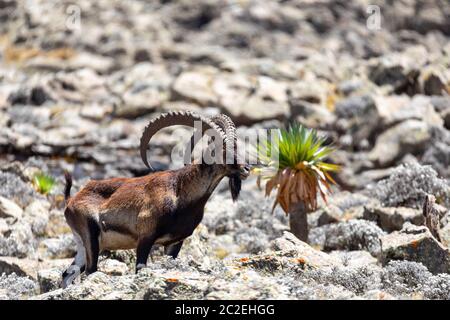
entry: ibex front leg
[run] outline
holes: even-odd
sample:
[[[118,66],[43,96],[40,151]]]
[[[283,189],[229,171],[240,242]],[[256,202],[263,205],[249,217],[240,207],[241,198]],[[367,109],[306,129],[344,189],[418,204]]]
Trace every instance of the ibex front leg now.
[[[155,235],[150,235],[139,240],[137,247],[136,256],[136,273],[141,269],[145,267],[146,267],[148,258],[149,255],[152,247],[156,239]]]

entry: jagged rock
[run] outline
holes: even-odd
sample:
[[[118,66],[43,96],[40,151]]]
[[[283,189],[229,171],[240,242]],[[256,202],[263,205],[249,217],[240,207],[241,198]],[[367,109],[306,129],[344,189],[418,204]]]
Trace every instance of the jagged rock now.
[[[377,265],[378,261],[375,257],[372,256],[369,252],[360,250],[362,251],[334,251],[330,252],[330,256],[337,259],[345,266],[353,267],[357,268],[358,267],[362,267],[370,265]]]
[[[26,207],[24,211],[24,219],[29,222],[32,228],[34,234],[39,236],[44,234],[47,226],[50,206],[50,202],[43,200],[35,200]]]
[[[71,230],[69,226],[66,221],[65,217],[62,211],[57,209],[52,209],[49,214],[48,221],[48,223],[45,229],[45,236],[51,238],[56,238],[62,235],[67,234],[71,232]]]
[[[419,77],[419,82],[421,86],[423,93],[427,95],[444,95],[449,93],[449,89],[450,81],[449,77],[450,73],[444,68],[437,68],[434,66],[429,66],[420,71],[421,73]]]
[[[50,70],[54,71],[65,70],[69,71],[73,70],[82,69],[89,69],[97,71],[100,73],[106,73],[112,70],[115,63],[113,59],[109,57],[103,56],[98,55],[87,52],[80,52],[75,54],[74,54],[65,60],[54,58],[53,59],[48,57],[37,56],[28,60],[25,64],[25,67],[29,69],[46,70]]]
[[[9,232],[10,230],[9,224],[7,223],[5,219],[0,219],[0,237],[4,237],[5,233]]]
[[[61,284],[62,276],[62,272],[58,269],[54,268],[52,269],[47,269],[39,270],[37,274],[37,280],[39,284],[40,292],[41,294],[44,293],[52,291],[60,288]]]
[[[147,114],[152,112],[163,104],[168,98],[168,90],[171,79],[164,67],[147,63],[138,63],[128,70],[124,72],[120,72],[114,76],[114,82],[113,89],[117,94],[121,96],[122,102],[115,110],[114,114],[120,117],[133,118]]]
[[[325,207],[321,209],[320,208],[318,213],[312,213],[318,215],[317,222],[316,226],[320,226],[341,221],[344,215],[344,212],[338,206],[331,204],[330,204]],[[310,219],[309,216],[308,219]]]
[[[270,77],[261,76],[254,79],[239,74],[235,76],[222,76],[217,78],[214,82],[214,90],[217,94],[219,104],[224,111],[238,124],[242,124],[246,125],[270,119],[283,119],[288,116],[289,110],[286,84],[276,81]]]
[[[44,269],[53,268],[57,268],[60,270],[69,266],[73,259],[46,260],[41,262],[37,260],[27,259],[21,259],[13,257],[0,257],[0,274],[4,273],[7,274],[15,274],[22,277],[28,277],[32,279],[36,280],[38,275],[38,271]]]
[[[127,273],[128,273],[129,269],[127,265],[127,264],[124,263],[114,259],[105,259],[99,263],[99,270],[104,273],[110,275],[115,275],[115,276],[119,275],[123,275]]]
[[[356,174],[350,169],[343,169],[338,175],[340,176],[340,180],[345,182],[346,185],[351,186],[359,190],[363,189],[369,185],[389,177],[393,170],[393,168],[383,168],[379,169],[369,170]]]
[[[307,244],[301,241],[292,234],[293,233],[285,232],[282,237],[274,240],[271,244],[271,248],[276,252],[278,256],[295,257],[299,263],[313,267],[328,267],[335,266],[339,264],[338,260],[331,257],[325,253],[319,251],[313,248]]]
[[[37,284],[31,279],[27,277],[23,277],[19,276],[14,273],[8,274],[2,273],[4,274],[0,274],[0,300],[15,300],[24,299],[30,296],[37,294],[38,288]]]
[[[15,274],[23,277],[25,276],[34,279],[38,278],[37,277],[38,261],[27,259],[22,259],[10,257],[0,257],[0,274],[4,273],[7,274]]]
[[[228,194],[228,187],[224,192],[213,195],[205,208],[205,215],[202,222],[215,237],[211,237],[209,244],[213,247],[212,250],[222,255],[227,253],[250,253],[249,251],[255,252],[268,247],[270,241],[281,236],[284,231],[288,229],[286,215],[280,210],[276,209],[273,215],[267,215],[270,211],[273,200],[266,198],[259,192],[253,191],[255,185],[255,181],[245,181],[241,192],[240,201],[233,203]],[[221,235],[221,239],[214,238]],[[262,232],[265,236],[260,236]]]
[[[42,258],[58,259],[69,258],[73,257],[76,252],[76,245],[74,240],[72,234],[67,234],[61,236],[57,238],[52,238],[46,239],[40,242],[38,249]]]
[[[442,112],[441,115],[443,119],[445,128],[448,128],[446,129],[450,130],[450,108],[448,108],[448,109]]]
[[[31,226],[27,223],[18,222],[9,227],[9,231],[7,233],[0,237],[0,256],[10,256],[15,257],[24,258],[28,256],[34,256],[37,245],[37,242],[33,234]]]
[[[448,248],[450,248],[450,224],[448,221],[447,223],[439,232],[441,239],[442,243]]]
[[[12,219],[17,220],[22,217],[23,211],[16,203],[6,198],[2,197],[0,197],[0,218],[14,218]]]
[[[367,220],[374,221],[385,231],[390,232],[402,229],[404,223],[409,222],[416,225],[422,225],[424,221],[424,217],[420,209],[416,209],[404,207],[366,207],[364,213],[363,218]]]
[[[365,206],[375,206],[379,203],[376,199],[370,198],[362,194],[344,191],[332,195],[328,200],[328,204],[314,212],[309,214],[309,222],[312,227],[316,227],[332,223],[351,220],[352,219],[362,218],[365,210]]]
[[[388,96],[379,96],[376,98],[377,108],[384,126],[388,127],[403,121],[411,119],[421,120],[429,125],[436,126],[441,126],[443,122],[439,114],[433,104],[431,98],[423,95],[416,95],[411,98],[406,95],[392,95]]]
[[[393,260],[406,260],[419,262],[426,266],[431,273],[450,273],[450,251],[435,239],[427,228],[423,226],[415,226],[406,222],[402,230],[394,232],[381,238],[382,256],[383,264]]]
[[[101,272],[97,272],[88,276],[81,283],[70,286],[66,289],[59,289],[34,297],[38,299],[49,300],[74,299],[78,300],[83,299],[134,299],[146,300],[163,299],[175,299],[179,298],[189,299],[202,298],[206,289],[207,283],[192,274],[190,277],[180,274],[176,278],[172,276],[164,277],[148,269],[143,269],[137,275],[121,276],[110,276]]]
[[[346,132],[341,138],[341,142],[345,145],[354,146],[360,149],[367,149],[370,143],[373,139],[373,135],[378,129],[380,125],[379,114],[374,99],[369,95],[355,95],[340,101],[336,103],[335,112],[337,116],[336,125],[339,131]]]
[[[13,201],[21,207],[25,207],[27,205],[33,200],[37,198],[41,198],[43,197],[36,192],[31,184],[12,172],[5,171],[0,171],[0,195],[12,201]]]
[[[214,105],[218,103],[218,99],[211,86],[213,82],[214,77],[218,72],[212,68],[203,68],[196,70],[190,71],[183,73],[177,78],[173,84],[172,89],[175,95],[182,97],[188,100],[193,101],[203,106]]]
[[[430,144],[421,159],[421,163],[430,165],[444,178],[450,177],[450,131],[443,129],[439,128],[432,131],[433,135],[433,141],[431,145]]]
[[[15,92],[12,92],[8,98],[8,102],[12,105],[27,105],[40,106],[49,100],[53,100],[48,88],[38,85],[32,88],[19,88],[19,90]]]
[[[431,134],[429,130],[429,126],[424,122],[416,120],[407,120],[387,130],[378,137],[375,145],[369,155],[369,159],[376,162],[379,166],[386,166],[392,164],[392,162],[399,159],[408,153],[412,152],[419,154],[424,151],[431,138]]]
[[[107,251],[103,252],[103,256],[107,259],[115,260],[121,262],[125,263],[128,267],[129,270],[134,270],[135,266],[136,259],[136,255],[135,250],[116,250],[114,251]]]
[[[397,52],[380,58],[370,62],[368,73],[369,79],[379,86],[387,86],[392,92],[414,94],[420,91],[417,79],[420,72],[420,67],[427,63],[425,58],[427,54],[426,49],[422,46],[417,46],[415,47],[411,47],[401,53]]]
[[[354,96],[338,102],[335,107],[335,112],[339,118],[369,117],[377,114],[377,110],[375,102],[371,96]]]
[[[361,250],[363,249],[369,251],[372,255],[376,256],[381,252],[380,242],[380,238],[386,233],[373,222],[364,220],[349,220],[349,221],[330,224],[315,228],[310,231],[309,238],[311,245],[322,247],[325,251],[338,250]]]

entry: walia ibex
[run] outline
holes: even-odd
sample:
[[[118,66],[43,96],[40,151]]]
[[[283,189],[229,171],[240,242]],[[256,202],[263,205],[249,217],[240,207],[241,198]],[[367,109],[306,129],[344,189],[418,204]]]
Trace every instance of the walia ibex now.
[[[239,163],[236,148],[236,129],[230,118],[224,115],[207,118],[192,112],[170,112],[157,117],[150,122],[143,132],[140,143],[141,160],[149,167],[146,153],[148,145],[153,135],[162,128],[174,125],[182,125],[193,126],[196,121],[202,125],[201,135],[207,134],[216,138],[215,145],[222,146],[218,153],[224,159],[231,159],[231,161],[221,161],[211,164],[199,163],[189,164],[179,170],[155,172],[142,177],[130,178],[116,178],[104,180],[91,181],[74,196],[70,198],[70,191],[72,183],[71,176],[66,174],[65,196],[67,205],[65,211],[65,217],[74,235],[77,245],[77,253],[72,264],[63,274],[62,286],[66,287],[82,272],[89,274],[97,270],[98,255],[101,250],[129,249],[137,248],[136,271],[145,266],[153,244],[163,244],[166,254],[176,258],[185,238],[189,237],[202,219],[206,202],[223,177],[230,177],[230,187],[233,200],[237,199],[241,185],[241,179],[245,179],[249,174],[249,167]]]

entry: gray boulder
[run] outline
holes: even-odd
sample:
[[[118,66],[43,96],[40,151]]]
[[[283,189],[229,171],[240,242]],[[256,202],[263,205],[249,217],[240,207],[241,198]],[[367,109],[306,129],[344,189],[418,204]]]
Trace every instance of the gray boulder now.
[[[20,219],[23,213],[23,210],[14,202],[6,198],[2,197],[0,197],[0,218],[12,218],[15,220]]]
[[[425,226],[415,226],[406,222],[402,230],[394,232],[381,238],[382,258],[383,264],[393,260],[405,260],[419,262],[426,266],[431,273],[450,273],[450,251],[435,239],[430,232]]]
[[[395,207],[402,206],[420,209],[425,199],[426,195],[430,194],[435,196],[439,205],[440,204],[450,208],[450,187],[447,181],[439,178],[435,170],[429,166],[425,166],[415,163],[406,163],[397,167],[388,178],[381,181],[373,185],[369,185],[363,193],[373,196],[381,201],[384,206]]]
[[[0,300],[16,300],[25,299],[31,296],[36,294],[38,291],[38,287],[35,281],[31,280],[30,278],[17,275],[14,273],[10,274],[0,273]]]
[[[321,247],[326,251],[337,250],[366,250],[375,256],[381,252],[380,239],[385,233],[373,221],[359,220],[349,220],[349,221],[330,224],[315,228],[310,231],[309,238],[311,245],[315,245]]]
[[[410,222],[416,225],[422,225],[424,221],[424,218],[421,210],[417,209],[410,208],[404,207],[371,207],[369,206],[365,208],[363,218],[367,220],[374,221],[385,231],[390,232],[402,229],[404,222]]]
[[[378,165],[383,167],[391,164],[395,161],[400,159],[408,153],[413,152],[416,154],[422,154],[431,140],[431,135],[429,126],[424,122],[417,120],[407,120],[388,129],[378,136],[374,147],[369,154],[369,159],[373,161]]]
[[[60,288],[61,284],[62,276],[62,271],[56,268],[51,268],[53,269],[43,269],[38,271],[37,275],[37,279],[39,286],[40,292],[41,294],[55,290]]]

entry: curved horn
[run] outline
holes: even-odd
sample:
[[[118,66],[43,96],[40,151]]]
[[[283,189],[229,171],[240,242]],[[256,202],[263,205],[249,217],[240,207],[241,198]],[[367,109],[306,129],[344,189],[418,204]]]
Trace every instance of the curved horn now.
[[[231,118],[224,114],[221,114],[211,117],[211,120],[217,124],[225,131],[225,135],[232,141],[235,142],[237,138],[235,125]]]
[[[226,148],[231,151],[232,146],[235,152],[237,145],[237,141],[236,128],[234,123],[231,118],[224,114],[220,114],[210,117],[209,119],[221,127],[221,128],[225,133],[226,138],[225,143]],[[186,158],[186,155],[190,157],[196,145],[199,141],[199,139],[195,139],[198,135],[194,133],[191,137],[190,142],[186,146],[184,153],[185,157],[185,163],[189,162],[191,158]],[[203,131],[200,137],[203,137],[204,131],[207,129],[203,129]],[[190,152],[188,151],[190,147]]]
[[[150,141],[153,136],[157,132],[162,128],[174,125],[182,125],[194,127],[194,121],[200,121],[205,124],[210,128],[218,132],[221,138],[226,142],[226,138],[225,134],[220,126],[215,123],[208,118],[204,117],[193,112],[185,111],[187,112],[177,111],[171,112],[162,114],[149,122],[147,126],[144,130],[140,142],[140,151],[141,157],[144,163],[147,167],[151,168],[148,162],[147,157],[147,147]]]

